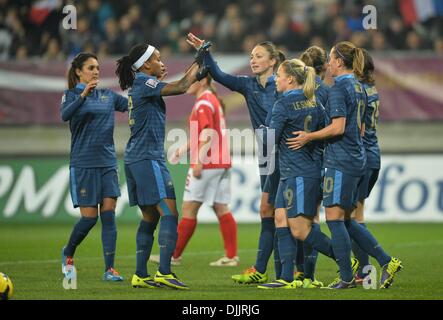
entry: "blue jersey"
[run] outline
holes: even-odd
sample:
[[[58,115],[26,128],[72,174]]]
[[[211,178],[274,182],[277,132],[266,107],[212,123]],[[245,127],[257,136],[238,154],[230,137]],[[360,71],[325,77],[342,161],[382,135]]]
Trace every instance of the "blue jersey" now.
[[[74,167],[87,168],[91,168],[115,166],[117,164],[113,137],[114,127],[114,112],[117,111],[123,112],[127,111],[128,105],[126,98],[108,89],[96,89],[91,91],[87,97],[83,98],[80,96],[86,85],[80,82],[75,88],[64,91],[61,107],[62,120],[70,122],[71,141],[70,165]]]
[[[128,115],[131,134],[126,147],[125,156],[125,163],[130,164],[142,160],[150,159],[151,160],[164,160],[164,148],[165,130],[166,110],[164,101],[161,95],[161,89],[167,84],[156,79],[157,78],[138,71],[135,76],[134,82],[128,93]]]
[[[298,177],[321,178],[322,143],[315,141],[308,144],[298,150],[289,150],[286,139],[293,137],[293,131],[317,131],[324,127],[324,109],[315,102],[307,99],[304,94],[302,89],[286,91],[282,96],[275,104],[272,113],[271,122],[269,128],[275,130],[276,145],[279,153],[280,173],[281,179],[293,177]]]
[[[366,157],[362,139],[360,134],[360,130],[366,104],[366,95],[362,85],[355,78],[353,74],[347,74],[335,78],[335,83],[330,90],[326,111],[326,124],[329,125],[333,118],[346,117],[346,124],[344,132],[342,135],[327,140],[324,162],[324,167],[329,168],[337,169],[351,176],[360,176],[364,174],[366,163]]]
[[[363,139],[363,143],[365,148],[367,159],[367,167],[373,169],[380,169],[380,150],[376,133],[377,126],[378,122],[379,112],[379,96],[377,90],[375,86],[363,83],[364,90],[367,96],[367,104],[366,108],[364,121],[365,125],[365,133]]]
[[[319,103],[325,108],[327,104],[330,88],[330,87],[325,84],[318,75],[317,77],[316,75],[315,83],[316,81],[315,92],[316,100],[317,104]]]
[[[235,76],[227,74],[221,71],[217,64],[213,59],[209,52],[205,57],[205,64],[209,66],[210,73],[214,80],[218,82],[233,91],[238,92],[244,96],[249,112],[252,126],[255,130],[262,125],[266,125],[266,120],[278,96],[276,91],[275,78],[274,76],[269,77],[264,88],[259,82],[257,76]]]
[[[325,84],[318,75],[317,77],[316,75],[315,83],[316,81],[315,89],[315,93],[316,101],[318,106],[323,109],[323,112],[325,112],[325,107],[326,109],[330,88],[330,87]],[[324,150],[325,142],[321,142],[323,143],[321,145],[323,150]],[[326,117],[324,117],[324,121],[326,121]],[[323,126],[326,126],[326,123],[324,123]],[[323,161],[323,156],[322,159]]]

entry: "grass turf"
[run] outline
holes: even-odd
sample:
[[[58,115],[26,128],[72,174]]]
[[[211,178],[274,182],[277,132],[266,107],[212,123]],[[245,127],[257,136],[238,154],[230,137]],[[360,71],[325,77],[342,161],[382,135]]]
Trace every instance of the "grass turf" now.
[[[240,272],[254,263],[259,229],[259,224],[240,224],[238,228],[240,267],[219,268],[209,267],[208,263],[223,255],[223,247],[218,225],[212,224],[200,224],[185,251],[182,265],[173,267],[173,271],[190,287],[190,291],[178,291],[166,288],[158,289],[133,289],[129,283],[135,268],[135,236],[137,225],[119,223],[116,261],[115,267],[126,279],[120,283],[110,283],[101,281],[104,265],[102,256],[100,227],[99,222],[76,251],[75,262],[78,273],[77,290],[63,290],[60,257],[60,251],[68,238],[73,225],[57,224],[0,224],[0,271],[10,276],[14,285],[14,299],[118,299],[173,300],[177,299],[192,300],[196,299],[231,300],[342,299],[443,299],[443,278],[439,271],[443,263],[443,240],[441,236],[442,224],[369,224],[369,228],[378,239],[388,253],[398,257],[403,261],[404,269],[396,276],[393,286],[387,290],[366,290],[360,287],[356,289],[337,291],[315,289],[279,290],[258,290],[255,285],[240,285],[233,283],[229,276]],[[319,254],[316,277],[326,284],[335,279],[337,267],[334,262]],[[153,275],[157,268],[155,264],[148,262],[148,271]],[[273,278],[273,259],[271,255],[268,272]],[[326,226],[322,224],[322,230],[329,234]],[[155,243],[153,253],[158,253],[158,247]]]

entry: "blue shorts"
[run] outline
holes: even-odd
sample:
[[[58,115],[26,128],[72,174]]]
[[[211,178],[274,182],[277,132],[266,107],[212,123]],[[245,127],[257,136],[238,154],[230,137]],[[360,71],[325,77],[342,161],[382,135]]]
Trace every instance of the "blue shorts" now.
[[[129,164],[125,164],[125,172],[126,176],[129,200],[129,205],[134,206],[136,205],[141,206],[154,205],[158,203],[163,199],[176,199],[173,183],[165,161],[155,160],[142,160],[137,162]]]
[[[317,208],[320,201],[321,189],[320,187],[321,183],[321,178],[316,178],[295,177],[286,179],[280,181],[277,193],[275,208],[286,208],[288,218],[293,218],[302,215],[313,217],[317,214]]]
[[[378,179],[380,169],[374,169],[368,168],[367,167],[366,172],[360,185],[358,189],[358,200],[361,201],[369,197],[370,194],[375,184]]]
[[[332,207],[337,205],[345,209],[352,209],[356,207],[357,203],[358,189],[363,177],[355,177],[344,173],[338,170],[329,168],[325,168],[325,175],[323,185],[323,205],[326,207]]]
[[[278,188],[280,180],[280,173],[278,169],[276,168],[273,173],[267,176],[266,179],[264,186],[262,190],[264,192],[269,193],[268,202],[270,204],[274,205],[275,203]]]
[[[321,170],[321,183],[320,187],[321,189],[320,196],[320,200],[324,199],[323,198],[323,190],[324,184],[325,170],[323,167]]]
[[[74,208],[81,207],[95,207],[102,202],[104,198],[116,198],[120,196],[120,192],[118,176],[118,167],[111,167],[89,168],[70,167],[70,192]]]

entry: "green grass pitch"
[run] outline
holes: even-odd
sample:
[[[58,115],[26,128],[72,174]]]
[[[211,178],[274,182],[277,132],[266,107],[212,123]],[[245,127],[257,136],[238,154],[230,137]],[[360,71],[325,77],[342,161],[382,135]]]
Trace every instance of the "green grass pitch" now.
[[[259,229],[259,224],[240,224],[238,228],[240,267],[220,268],[209,267],[208,263],[218,258],[223,254],[221,237],[217,224],[200,224],[186,249],[182,265],[172,269],[190,287],[190,291],[177,291],[165,288],[152,290],[148,289],[133,289],[129,283],[135,268],[135,233],[138,225],[126,224],[118,224],[118,236],[116,262],[116,268],[126,279],[120,283],[102,282],[103,262],[100,235],[100,224],[98,223],[76,252],[75,261],[78,273],[77,290],[63,290],[60,260],[61,248],[68,238],[72,225],[0,224],[0,271],[10,276],[14,284],[14,299],[119,299],[170,300],[217,299],[236,300],[334,299],[443,299],[443,277],[440,272],[443,261],[443,251],[442,224],[369,224],[369,227],[389,253],[398,257],[403,261],[404,268],[397,276],[392,287],[387,290],[366,290],[361,287],[352,290],[336,291],[316,289],[276,290],[260,290],[253,286],[234,284],[230,277],[254,263]],[[334,262],[320,255],[317,266],[317,278],[327,284],[335,277],[337,268]],[[148,270],[151,274],[156,271],[157,265],[148,262]],[[269,265],[269,274],[273,277],[273,262],[272,256]],[[322,224],[322,230],[329,234],[326,226]],[[159,252],[156,243],[152,253]]]

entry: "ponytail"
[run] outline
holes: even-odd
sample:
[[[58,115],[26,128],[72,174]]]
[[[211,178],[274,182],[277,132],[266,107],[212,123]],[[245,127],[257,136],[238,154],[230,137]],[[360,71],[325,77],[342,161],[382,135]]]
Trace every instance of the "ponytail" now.
[[[309,66],[305,66],[306,79],[303,85],[303,91],[308,100],[315,101],[316,74],[314,68]]]
[[[132,68],[132,66],[133,62],[129,56],[130,55],[127,55],[117,60],[117,68],[115,72],[119,79],[119,83],[121,90],[125,90],[131,87],[134,81],[135,77],[135,72]]]
[[[81,70],[82,69],[84,64],[89,58],[93,58],[98,61],[98,60],[97,56],[91,53],[83,52],[81,52],[75,56],[71,63],[71,65],[69,69],[67,74],[68,86],[69,89],[73,89],[77,84],[79,80],[79,78],[76,73],[77,69]]]
[[[358,79],[361,79],[363,77],[364,71],[364,61],[365,61],[363,52],[361,48],[356,47],[354,53],[353,65],[353,69],[354,73]]]
[[[353,71],[357,78],[362,78],[364,69],[364,55],[362,49],[357,47],[351,42],[347,41],[343,41],[334,46],[334,51],[336,58],[339,58],[343,60],[344,66],[348,69],[353,70]]]
[[[117,60],[117,67],[115,73],[119,79],[120,89],[125,90],[132,87],[135,77],[136,72],[132,67],[135,62],[147,51],[148,45],[146,44],[137,44],[130,49],[129,54]]]
[[[375,69],[374,63],[372,58],[370,54],[366,49],[362,49],[364,56],[364,63],[363,76],[360,80],[370,85],[375,85],[374,73]]]
[[[275,64],[274,68],[275,73],[278,69],[278,68],[282,62],[286,60],[286,56],[285,55],[281,50],[277,50],[277,59],[276,59],[277,61],[276,66]]]

